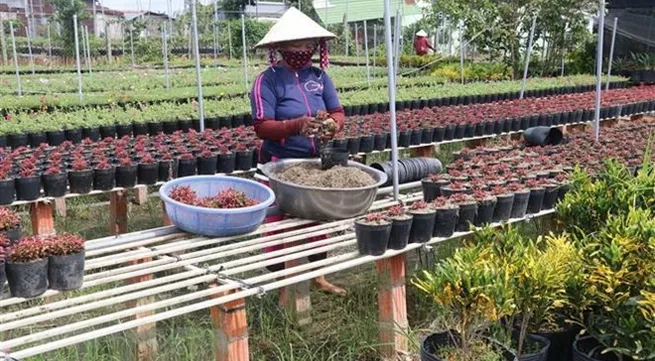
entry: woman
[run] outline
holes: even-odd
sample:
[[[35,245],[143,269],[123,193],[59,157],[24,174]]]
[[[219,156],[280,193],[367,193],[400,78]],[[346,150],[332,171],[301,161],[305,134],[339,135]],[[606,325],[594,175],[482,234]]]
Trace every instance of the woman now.
[[[256,78],[250,96],[255,131],[260,138],[264,140],[260,154],[260,163],[289,158],[318,158],[318,147],[315,138],[310,138],[302,134],[306,129],[312,126],[319,111],[325,111],[330,115],[326,121],[334,124],[337,131],[343,128],[345,117],[332,81],[323,70],[328,64],[328,56],[326,40],[336,37],[295,8],[290,8],[271,29],[257,47],[265,47],[269,49],[270,67]],[[314,280],[314,285],[321,290],[345,296],[346,291],[330,283],[323,276]],[[320,47],[321,68],[312,67],[312,57]],[[327,258],[327,252],[308,257],[311,262]],[[267,218],[266,222],[281,221],[284,216],[272,216]],[[268,267],[272,271],[278,271],[284,268],[284,263]],[[266,248],[267,252],[278,250],[279,246]],[[310,242],[326,238],[324,237],[310,238]],[[281,54],[282,60],[277,62],[277,53]],[[335,134],[327,134],[328,139]]]
[[[424,56],[428,54],[428,49],[433,50],[431,51],[436,52],[435,48],[431,45],[428,39],[428,34],[424,30],[420,30],[416,35],[414,42],[414,48],[418,56]]]

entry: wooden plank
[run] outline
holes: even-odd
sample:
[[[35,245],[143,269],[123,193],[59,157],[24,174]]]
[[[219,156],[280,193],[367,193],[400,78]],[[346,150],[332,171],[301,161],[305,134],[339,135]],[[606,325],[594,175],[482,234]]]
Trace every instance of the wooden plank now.
[[[137,327],[134,331],[134,359],[138,361],[156,361],[158,345],[156,335],[156,323],[149,323]],[[134,301],[126,302],[126,308],[134,308],[155,302],[154,296],[140,298]],[[135,277],[127,280],[126,284],[131,284],[153,280],[153,274]],[[155,311],[147,311],[135,315],[133,319],[139,319],[155,315]],[[133,265],[151,262],[153,258],[145,258],[135,261],[129,263]]]
[[[407,335],[408,327],[405,286],[405,255],[401,254],[389,258],[377,261],[376,264],[379,285],[378,290],[379,324],[380,352],[387,359],[396,359],[399,353],[405,353],[408,349],[408,342]]]
[[[249,361],[248,329],[245,305],[245,299],[241,298],[221,305],[211,307],[210,312],[215,331],[215,346],[214,344],[216,361]],[[218,293],[210,298],[219,298],[227,295],[232,292]],[[214,283],[211,287],[218,287]]]
[[[40,201],[31,204],[30,209],[31,220],[32,224],[32,228],[33,234],[38,235],[42,235],[55,234],[53,207],[52,203],[44,201]]]
[[[110,191],[110,218],[109,223],[110,233],[115,235],[127,232],[128,226],[128,220],[127,216],[128,212],[127,196],[125,190]]]

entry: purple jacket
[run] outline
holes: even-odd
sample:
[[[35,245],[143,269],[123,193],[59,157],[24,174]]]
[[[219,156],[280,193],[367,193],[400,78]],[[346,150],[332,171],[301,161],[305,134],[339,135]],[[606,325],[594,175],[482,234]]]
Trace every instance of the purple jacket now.
[[[250,97],[252,114],[255,123],[270,120],[280,121],[298,118],[305,116],[314,117],[320,109],[329,112],[342,109],[334,85],[328,75],[319,68],[308,66],[296,72],[284,66],[270,67],[256,78]],[[280,141],[264,140],[263,145],[263,153],[268,153],[268,157],[285,158],[305,158],[317,156],[317,147],[315,141],[307,137],[295,134]]]

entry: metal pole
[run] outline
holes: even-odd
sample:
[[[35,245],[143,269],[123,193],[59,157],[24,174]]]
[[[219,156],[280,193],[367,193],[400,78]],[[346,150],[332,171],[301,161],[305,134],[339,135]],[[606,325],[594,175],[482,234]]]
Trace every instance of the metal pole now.
[[[243,52],[244,74],[244,81],[246,92],[249,91],[248,67],[247,48],[246,38],[245,31],[245,15],[243,14],[241,15],[242,35],[242,48]]]
[[[18,61],[16,47],[14,31],[13,26],[13,22],[11,21],[9,22],[10,28],[10,33],[12,42],[13,56],[17,81],[17,90],[18,96],[22,96],[22,89]]]
[[[358,67],[359,65],[359,41],[358,24],[356,21],[354,25],[355,37],[355,43],[356,59],[356,63]]]
[[[526,56],[523,76],[521,86],[520,95],[520,99],[523,99],[525,91],[526,84],[528,72],[531,53],[535,29],[536,27],[536,14],[533,18],[532,24],[529,37],[528,46],[526,50]]]
[[[79,49],[78,22],[77,15],[75,14],[73,15],[74,35],[75,46],[76,60],[76,64],[78,80],[78,91],[80,99],[83,99],[82,82],[82,77],[80,59]]]
[[[30,27],[25,27],[25,29],[27,36],[27,41],[28,51],[29,61],[31,69],[32,75],[36,74],[35,73],[35,68],[33,55],[32,51],[31,40],[31,34]]]
[[[214,0],[214,26],[215,46],[215,61],[217,61],[218,50],[219,46],[219,42],[218,23],[218,4],[217,6],[218,0]]]
[[[88,27],[84,26],[84,30],[83,32],[85,37],[87,56],[87,63],[89,75],[92,76],[92,63],[90,45]]]
[[[2,55],[3,65],[7,65],[8,63],[8,55],[7,51],[6,40],[4,30],[4,23],[2,18],[0,15],[0,46],[2,46]]]
[[[169,68],[168,63],[168,56],[167,39],[167,35],[166,28],[162,26],[162,44],[163,62],[165,73],[165,78],[166,90],[170,90]]]
[[[364,38],[365,56],[366,66],[367,84],[369,88],[370,86],[370,77],[369,56],[368,40],[367,25],[367,21],[365,20],[363,21],[364,31]]]
[[[228,39],[229,55],[229,59],[232,59],[233,55],[232,43],[232,39],[231,26],[229,22],[228,23]]]
[[[449,20],[448,23],[448,27],[449,41],[448,45],[449,49],[449,56],[451,56],[452,57],[454,53],[453,34],[453,29],[451,24]]]
[[[463,84],[465,83],[464,68],[464,55],[465,49],[464,51],[465,46],[464,41],[464,29],[460,25],[460,69],[461,83]]]
[[[396,94],[395,74],[393,58],[391,29],[390,0],[384,0],[384,14],[386,53],[388,72],[388,85],[389,99],[390,121],[391,145],[392,169],[393,193],[395,201],[399,198],[398,156],[398,144],[396,118],[396,107],[395,102]]]
[[[93,22],[92,20],[94,34],[96,34],[97,25],[96,10],[96,0],[92,0],[92,12]]]
[[[373,57],[373,69],[374,77],[378,76],[377,75],[376,67],[377,51],[377,24],[374,24],[373,29],[374,32],[373,37],[373,48],[374,52]]]
[[[199,41],[197,21],[196,4],[196,0],[192,0],[191,3],[192,20],[193,46],[195,62],[195,66],[197,82],[198,94],[198,105],[199,115],[200,131],[204,131],[205,127],[204,120],[204,110],[203,99],[202,84],[200,62],[200,57],[198,39]]]
[[[104,32],[105,38],[106,54],[108,63],[112,63],[112,53],[111,42],[109,34],[109,25],[106,21],[106,19],[103,15],[103,19],[105,31]]]
[[[348,21],[349,0],[346,0],[346,11],[344,15],[345,17],[344,29],[345,39],[345,56],[348,57],[349,55],[349,49],[350,27]],[[301,2],[300,0],[299,3]]]
[[[171,36],[173,35],[173,31],[172,14],[172,0],[167,0],[168,24],[168,33],[172,35]]]
[[[133,40],[133,27],[131,23],[129,29],[130,47],[131,63],[134,68],[135,65],[134,51]]]
[[[398,74],[399,68],[400,50],[401,24],[400,13],[400,9],[398,9],[396,13],[395,32],[395,42],[394,47],[395,57],[394,70],[396,75]]]
[[[605,4],[604,0],[600,0],[598,30],[598,38],[596,70],[596,98],[595,107],[594,130],[596,142],[598,141],[600,133],[600,121],[601,101],[602,63],[604,28],[605,8]]]
[[[52,48],[51,35],[51,31],[50,27],[51,27],[50,23],[48,23],[47,28],[47,37],[48,51],[48,55],[50,62],[52,58]]]
[[[618,17],[615,17],[614,20],[612,37],[611,42],[609,59],[608,68],[608,76],[606,86],[606,90],[609,90],[610,84],[611,74],[613,59],[613,58],[616,36],[618,21]]]
[[[563,32],[562,43],[562,47],[561,66],[561,77],[564,77],[565,73],[565,65],[566,39],[566,30],[568,27],[568,21],[565,25]]]

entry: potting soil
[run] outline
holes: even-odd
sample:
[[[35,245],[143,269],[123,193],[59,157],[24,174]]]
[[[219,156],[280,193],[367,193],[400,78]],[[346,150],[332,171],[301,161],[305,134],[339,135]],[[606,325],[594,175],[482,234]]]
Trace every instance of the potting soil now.
[[[377,182],[372,176],[357,168],[336,166],[325,171],[320,169],[320,166],[311,164],[303,164],[290,167],[278,174],[281,180],[295,184],[314,187],[327,188],[359,188],[373,185]]]

